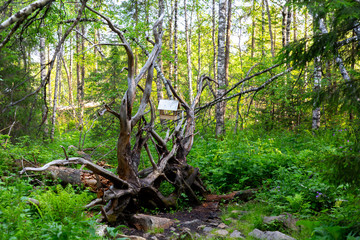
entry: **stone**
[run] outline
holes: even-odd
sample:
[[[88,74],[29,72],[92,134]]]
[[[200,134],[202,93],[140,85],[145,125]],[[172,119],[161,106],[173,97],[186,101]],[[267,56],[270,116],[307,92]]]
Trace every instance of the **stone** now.
[[[130,222],[131,224],[135,226],[136,229],[146,231],[156,229],[166,229],[170,227],[174,224],[174,221],[170,219],[158,217],[142,214],[136,214],[131,217]]]
[[[197,230],[202,230],[207,226],[205,225],[199,225],[197,228]]]
[[[116,236],[116,240],[118,238],[124,239],[137,240],[146,240],[146,238],[138,236],[132,235],[130,236],[119,234]]]
[[[286,216],[284,215],[280,215],[278,216],[267,216],[263,217],[263,223],[265,224],[269,224],[275,221],[283,222],[286,218]]]
[[[296,222],[299,221],[295,218],[294,218],[292,214],[286,213],[286,215],[283,214],[278,216],[265,216],[263,219],[263,223],[265,224],[269,224],[276,221],[279,222],[283,223],[284,226],[291,229],[298,230],[298,226],[296,226]]]
[[[216,227],[223,229],[228,228],[228,226],[226,224],[222,223],[221,223]]]
[[[176,228],[172,227],[171,226],[169,230],[173,232],[177,231],[176,230]]]
[[[230,233],[228,231],[223,229],[220,229],[215,232],[215,233],[222,236],[226,236]]]
[[[204,233],[208,233],[212,231],[214,229],[211,227],[207,227],[209,226],[205,227],[204,226],[203,231]]]
[[[145,233],[144,232],[143,237],[147,239],[149,238],[151,234],[149,233]]]
[[[240,231],[236,230],[235,230],[230,234],[230,238],[241,238],[245,239],[245,237]]]
[[[189,228],[184,228],[180,234],[179,239],[186,240],[193,240],[194,238]]]
[[[253,231],[248,234],[248,235],[258,239],[265,240],[295,240],[295,239],[278,231],[262,231],[258,229],[254,229]]]
[[[181,225],[185,225],[200,224],[201,222],[201,220],[197,219],[189,221],[188,221],[181,223]]]
[[[106,233],[106,227],[107,229],[108,225],[98,225],[95,227],[95,231],[97,235],[101,237],[105,237]]]

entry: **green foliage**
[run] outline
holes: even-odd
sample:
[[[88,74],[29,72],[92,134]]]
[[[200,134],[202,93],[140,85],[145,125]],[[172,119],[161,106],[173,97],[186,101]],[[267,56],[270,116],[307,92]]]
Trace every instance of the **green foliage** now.
[[[90,199],[89,193],[76,194],[74,190],[69,187],[64,189],[59,186],[54,190],[36,189],[31,185],[25,181],[21,181],[14,177],[7,177],[4,181],[0,181],[0,239],[85,239],[99,239],[96,235],[94,227],[96,224],[95,220],[86,218],[81,205]],[[39,207],[29,202],[28,197],[36,198],[40,203]]]

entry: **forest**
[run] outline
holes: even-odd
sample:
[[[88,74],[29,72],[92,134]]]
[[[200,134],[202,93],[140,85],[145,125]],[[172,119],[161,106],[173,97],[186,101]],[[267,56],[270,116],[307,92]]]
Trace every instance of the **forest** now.
[[[360,0],[72,0],[0,0],[0,239],[285,239],[360,240],[360,51]]]

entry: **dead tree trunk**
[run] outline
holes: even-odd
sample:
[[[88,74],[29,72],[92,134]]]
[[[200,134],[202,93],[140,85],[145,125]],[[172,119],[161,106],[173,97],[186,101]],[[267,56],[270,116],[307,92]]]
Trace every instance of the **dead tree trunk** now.
[[[164,15],[162,11],[160,17],[153,26],[154,46],[146,62],[137,75],[135,73],[135,59],[132,48],[124,36],[122,31],[113,25],[110,19],[88,6],[88,9],[98,15],[105,21],[112,31],[116,33],[125,49],[128,60],[127,68],[128,72],[127,78],[128,88],[121,101],[120,111],[116,112],[106,105],[105,109],[119,119],[120,131],[117,144],[117,156],[118,162],[117,175],[83,158],[67,158],[63,160],[56,160],[40,168],[24,168],[22,172],[27,171],[43,171],[54,165],[82,164],[93,173],[101,176],[112,182],[112,186],[100,197],[86,206],[90,207],[96,205],[106,205],[102,209],[102,213],[105,220],[114,222],[125,213],[134,212],[142,206],[150,207],[167,208],[176,205],[177,199],[182,193],[186,193],[192,202],[199,203],[196,193],[205,194],[206,191],[199,177],[199,170],[187,164],[186,158],[192,147],[194,141],[195,121],[195,107],[199,101],[203,86],[203,82],[207,78],[202,76],[197,87],[197,94],[189,105],[177,93],[168,80],[166,80],[173,95],[180,103],[185,112],[177,122],[172,134],[163,140],[154,130],[155,112],[154,106],[150,100],[155,65],[162,46],[161,28]],[[146,150],[153,168],[139,172],[140,155],[143,148]],[[133,108],[136,97],[138,84],[147,73],[145,85],[141,89],[141,101],[136,113]],[[173,193],[166,197],[158,190],[162,181],[167,181],[175,187]],[[154,142],[158,155],[158,160],[156,163],[148,147],[151,138]],[[131,141],[131,131],[138,130],[135,140]],[[168,149],[167,141],[173,140],[172,148]],[[151,114],[149,123],[144,117],[145,114]]]

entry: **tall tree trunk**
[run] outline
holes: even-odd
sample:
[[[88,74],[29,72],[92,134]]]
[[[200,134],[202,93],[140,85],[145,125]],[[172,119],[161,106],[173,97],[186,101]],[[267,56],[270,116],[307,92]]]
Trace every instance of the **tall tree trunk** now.
[[[320,126],[320,109],[318,95],[320,90],[321,84],[320,86],[322,76],[322,72],[321,63],[320,57],[316,57],[314,61],[314,91],[317,95],[314,102],[313,114],[312,115],[312,129],[318,129]]]
[[[286,41],[285,45],[288,45],[290,43],[291,27],[291,22],[292,18],[291,16],[292,12],[291,10],[291,6],[288,6],[287,11],[287,16],[286,21],[287,19],[286,26]]]
[[[282,46],[284,47],[286,44],[286,32],[287,16],[287,8],[289,8],[285,5],[284,4],[282,11]]]
[[[199,13],[199,9],[196,10],[198,25],[198,33],[197,31],[198,39],[198,53],[197,51],[198,59],[198,68],[197,79],[197,83],[199,82],[201,73],[201,61],[202,63],[201,54],[201,29],[202,21],[201,17]]]
[[[251,38],[251,58],[255,57],[254,56],[255,44],[255,25],[256,27],[255,21],[256,17],[255,19],[255,12],[256,2],[257,1],[253,0],[252,15],[252,21]]]
[[[297,24],[296,11],[294,6],[293,9],[293,29],[294,35],[293,37],[294,41],[297,41]]]
[[[190,39],[191,37],[189,33],[188,23],[187,8],[187,0],[184,0],[184,4],[185,20],[185,33],[186,47],[186,51],[187,69],[188,80],[189,92],[189,96],[190,102],[192,102],[194,98],[194,96],[192,84],[192,79],[191,60],[191,52]]]
[[[313,106],[312,123],[312,129],[317,130],[320,126],[320,118],[321,114],[320,111],[319,96],[319,92],[321,87],[322,69],[321,60],[320,56],[316,56],[314,60],[314,88],[315,98]],[[314,35],[317,35],[319,32],[319,19],[316,13],[313,17],[313,27]]]
[[[41,83],[45,81],[46,75],[46,65],[45,60],[46,62],[45,55],[45,37],[41,37],[40,40],[40,68],[41,70],[40,75],[41,79]],[[47,97],[46,96],[46,84],[42,90],[43,101],[42,110],[42,121],[44,124],[44,138],[46,139],[48,136],[48,112],[46,104]],[[40,25],[43,26],[43,24]]]
[[[157,72],[156,85],[157,89],[157,93],[158,103],[162,98],[163,100],[163,91],[162,93],[163,88],[162,84],[161,75],[160,77],[161,72]],[[161,51],[160,51],[158,59],[158,65],[162,72],[163,72],[163,66],[162,62]],[[164,11],[164,5],[162,2],[162,4],[158,6],[161,8],[159,14]],[[159,30],[160,31],[162,32],[162,25]]]
[[[174,13],[174,56],[174,78],[175,88],[177,87],[178,83],[178,40],[177,36],[178,20],[178,0],[175,0]]]
[[[70,104],[72,107],[72,114],[74,120],[76,115],[75,110],[73,94],[73,58],[72,41],[72,37],[70,37],[69,56],[69,79],[68,83],[69,93],[69,98]]]
[[[216,65],[216,50],[217,52],[215,39],[216,19],[215,11],[216,7],[215,0],[213,0],[212,9],[212,35],[213,53],[213,60],[212,64],[213,70],[213,74],[215,82],[217,82]]]
[[[265,55],[265,8],[264,4],[265,6],[264,0],[262,0],[261,5],[262,21],[261,19],[262,25],[262,36],[261,43],[262,57],[266,56]]]
[[[86,39],[82,38],[81,43],[81,68],[81,77],[78,88],[79,88],[80,95],[79,110],[80,121],[79,124],[80,135],[79,140],[79,149],[82,149],[82,143],[81,145],[82,136],[84,125],[84,95],[85,75],[85,40]],[[84,37],[85,35],[85,28],[83,24],[81,27],[81,32]]]
[[[270,39],[271,51],[272,57],[275,57],[275,49],[274,51],[275,46],[273,37],[272,28],[271,16],[269,7],[268,0],[264,0],[265,2],[266,10],[268,18],[268,23]]]
[[[217,96],[218,97],[222,96],[226,91],[225,72],[225,42],[226,20],[226,0],[220,0],[219,5],[219,16],[218,39],[218,66],[217,71],[218,75],[217,79],[218,83]],[[224,100],[216,105],[216,135],[218,136],[224,134],[225,129],[224,125],[225,109],[226,105]]]
[[[225,56],[225,82],[227,87],[228,85],[229,79],[228,81],[229,75],[229,69],[230,51],[231,33],[231,25],[232,7],[232,0],[228,0],[228,6],[227,17],[226,36]]]
[[[173,27],[174,9],[173,0],[170,0],[171,7],[171,11],[169,25],[169,50],[172,55],[173,52],[173,37],[174,39],[173,32]],[[173,61],[169,61],[169,79],[172,80],[173,80]]]
[[[53,106],[53,110],[51,122],[52,126],[50,135],[50,139],[53,140],[54,140],[54,135],[56,120],[57,103],[58,99],[59,89],[59,83],[61,80],[61,64],[63,51],[63,47],[61,47],[61,49],[57,57],[57,62],[56,73],[54,91]],[[60,42],[62,34],[62,29],[60,24],[58,31],[58,36]]]

